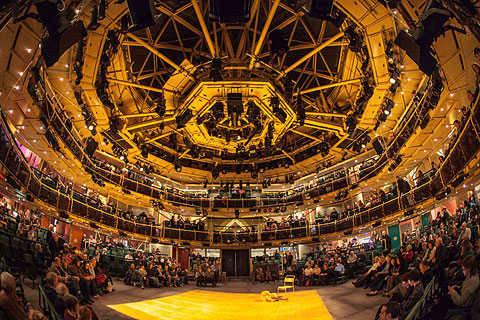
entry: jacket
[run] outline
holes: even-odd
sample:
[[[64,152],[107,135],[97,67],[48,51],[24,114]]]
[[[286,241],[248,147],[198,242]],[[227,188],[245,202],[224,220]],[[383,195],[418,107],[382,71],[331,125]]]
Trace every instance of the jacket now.
[[[476,293],[479,286],[479,279],[478,275],[470,277],[471,278],[467,279],[462,283],[462,287],[460,293],[456,291],[451,295],[451,299],[457,306],[462,307],[467,307],[472,306],[475,297],[475,293]]]

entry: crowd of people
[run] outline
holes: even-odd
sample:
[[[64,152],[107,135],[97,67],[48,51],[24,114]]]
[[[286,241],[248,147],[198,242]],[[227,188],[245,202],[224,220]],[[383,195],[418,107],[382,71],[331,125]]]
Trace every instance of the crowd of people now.
[[[423,297],[425,288],[434,279],[436,289],[429,308],[422,310],[426,319],[443,319],[447,313],[448,308],[455,307],[469,307],[473,304],[479,285],[478,266],[480,262],[480,242],[478,238],[479,218],[480,211],[477,200],[474,195],[470,195],[468,200],[462,203],[455,214],[449,214],[447,210],[442,210],[431,223],[428,229],[417,228],[411,232],[403,234],[402,239],[403,244],[395,253],[386,246],[384,254],[375,257],[373,265],[352,284],[358,288],[371,289],[366,294],[370,296],[381,294],[389,299],[388,303],[383,304],[378,308],[377,318],[387,311],[391,310],[393,317],[405,318],[417,302]]]
[[[124,280],[125,284],[135,286],[137,282],[142,289],[146,287],[154,288],[167,287],[181,287],[188,284],[188,277],[187,270],[176,263],[175,259],[165,257],[154,253],[145,259],[144,256],[142,258],[135,261],[133,257],[128,255],[124,258],[131,263],[130,266],[125,275]]]

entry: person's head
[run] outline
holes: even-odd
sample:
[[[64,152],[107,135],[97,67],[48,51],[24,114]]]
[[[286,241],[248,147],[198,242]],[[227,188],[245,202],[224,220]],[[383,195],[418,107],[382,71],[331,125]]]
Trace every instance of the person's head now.
[[[135,265],[133,263],[130,265],[130,269],[135,269]]]
[[[41,253],[42,251],[42,247],[40,243],[36,243],[35,245],[35,249],[39,252]]]
[[[420,272],[415,269],[410,271],[409,271],[408,275],[406,279],[408,283],[410,286],[414,286],[418,284],[420,281]]]
[[[479,75],[480,73],[480,65],[476,63],[473,63],[472,66],[472,68],[475,74]]]
[[[475,259],[474,257],[470,255],[471,256],[465,257],[467,258],[462,259],[462,270],[464,274],[467,278],[469,277],[478,275],[478,270]]]
[[[462,242],[462,250],[461,254],[463,255],[467,253],[468,251],[473,249],[473,248],[469,240],[468,239],[464,239]]]
[[[462,231],[465,231],[467,227],[467,223],[465,222],[463,222],[461,226]]]
[[[393,301],[389,301],[382,306],[381,311],[379,315],[379,320],[388,320],[397,319],[399,315],[400,309],[400,304],[397,302]]]
[[[408,244],[410,245],[407,245],[406,249],[407,251],[408,252],[412,250],[412,245]]]
[[[422,260],[419,266],[420,270],[421,273],[425,273],[430,267],[429,262],[426,260]]]
[[[58,279],[57,274],[56,274],[52,272],[48,272],[45,277],[45,280],[46,284],[53,288],[56,288],[57,282],[58,284]]]
[[[91,320],[92,318],[92,312],[90,308],[80,308],[78,314],[79,312],[80,320]]]
[[[437,247],[437,248],[441,246],[442,242],[442,239],[443,238],[439,237],[435,239],[435,247]]]
[[[64,304],[67,310],[68,310],[72,313],[76,312],[78,307],[79,303],[78,299],[74,296],[70,294],[66,294],[63,299],[64,300]]]
[[[477,46],[474,50],[474,56],[478,59],[480,60],[480,48],[478,47]]]
[[[429,241],[428,244],[428,249],[433,249],[434,246],[432,241]]]
[[[470,90],[468,90],[467,93],[467,97],[470,102],[473,102],[475,100],[475,96],[473,92]]]
[[[51,224],[49,226],[49,231],[53,232],[54,230],[54,226],[55,225]]]
[[[0,282],[1,286],[5,292],[5,293],[10,294],[12,294],[16,292],[15,278],[9,273],[7,272],[3,272],[0,276]]]
[[[68,294],[69,294],[69,292],[68,288],[65,284],[60,282],[61,283],[58,283],[56,287],[56,291],[58,295],[63,297],[64,296]]]
[[[57,266],[58,267],[62,266],[61,265],[61,261],[59,257],[55,257],[53,261],[53,265]]]

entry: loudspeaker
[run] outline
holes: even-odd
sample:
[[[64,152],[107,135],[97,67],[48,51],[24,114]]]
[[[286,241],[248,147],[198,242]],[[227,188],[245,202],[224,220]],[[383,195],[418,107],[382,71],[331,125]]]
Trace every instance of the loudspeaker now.
[[[394,42],[397,45],[406,52],[409,57],[416,63],[421,71],[430,76],[433,72],[437,65],[437,60],[431,55],[429,47],[425,48],[417,44],[414,38],[404,31],[402,29],[397,36]]]
[[[210,247],[210,244],[208,243],[202,243],[202,247]]]
[[[90,157],[92,157],[98,146],[98,144],[93,138],[89,137],[87,140],[86,146],[85,149],[85,153]]]
[[[312,242],[320,242],[320,238],[312,238]]]
[[[84,38],[87,34],[84,26],[82,21],[76,21],[70,28],[58,35],[46,37],[42,41],[41,51],[47,67],[51,66],[57,62],[66,50],[67,50],[71,47],[76,43]]]
[[[272,243],[264,243],[264,246],[272,246]]]
[[[316,199],[312,202],[315,203],[319,203],[319,199]]]
[[[99,228],[100,227],[93,222],[90,222],[90,227],[96,229],[97,229]]]
[[[333,0],[307,0],[307,4],[304,8],[307,12],[310,17],[331,21],[333,22],[335,20],[332,14],[333,4]]]
[[[378,227],[381,225],[381,221],[378,221],[374,223],[373,222],[372,227],[375,227],[373,228]]]
[[[189,242],[182,242],[182,245],[187,246],[191,245],[190,244]]]
[[[379,138],[378,138],[374,140],[373,139],[372,144],[378,156],[382,155],[385,150],[382,144],[382,143]]]
[[[351,229],[352,230],[348,230],[344,232],[344,235],[351,235],[353,230]]]
[[[152,238],[150,242],[153,244],[158,244],[159,240],[158,242],[158,239],[154,238]]]
[[[430,116],[428,113],[423,119],[421,123],[420,122],[420,126],[422,130],[426,128],[430,120]]]
[[[251,0],[238,0],[234,1],[228,0],[209,0],[209,19],[211,22],[226,23],[230,23],[235,24],[248,22],[250,19],[251,4]]]
[[[154,25],[155,23],[152,12],[154,9],[152,0],[127,0],[128,7],[132,26],[129,27],[129,32],[133,32],[137,30],[143,29]]]
[[[120,237],[125,237],[128,235],[124,232],[119,230],[118,233]]]

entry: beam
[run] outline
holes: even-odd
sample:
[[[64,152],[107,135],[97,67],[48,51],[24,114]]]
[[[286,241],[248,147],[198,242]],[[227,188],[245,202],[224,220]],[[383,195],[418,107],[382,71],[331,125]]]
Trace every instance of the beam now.
[[[294,164],[296,163],[295,159],[288,153],[282,149],[281,148],[282,153],[286,155],[287,157],[291,159]]]
[[[136,114],[122,115],[118,117],[121,119],[126,119],[140,117],[158,116],[158,113],[138,113],[140,114]]]
[[[216,58],[216,51],[213,43],[208,30],[199,5],[197,1],[198,0],[192,0],[192,4],[193,6],[202,30],[209,49],[211,54],[212,58]]]
[[[262,49],[265,38],[276,11],[280,2],[280,0],[274,0],[274,2],[271,9],[270,10],[266,20],[259,39],[257,43],[252,57],[249,64],[249,70],[251,70],[252,69],[256,58],[255,57],[259,54],[261,49]]]
[[[348,117],[346,116],[348,115],[332,113],[314,112],[306,112],[306,115],[315,116],[335,117],[345,118]]]
[[[326,131],[335,132],[343,136],[345,133],[343,125],[341,125],[335,124],[331,122],[313,118],[307,118],[304,122],[304,126],[306,127],[313,128],[318,130],[322,130]],[[297,120],[296,124],[299,124]]]
[[[288,67],[288,68],[275,78],[275,82],[279,80],[299,65],[301,64],[317,53],[321,51],[324,48],[330,45],[338,39],[344,36],[344,32],[342,31],[316,47],[311,51],[301,58]]]
[[[293,132],[300,135],[304,136],[311,139],[315,141],[321,142],[322,140],[313,136],[310,135],[294,129],[290,129],[289,131]]]
[[[167,133],[165,133],[163,134],[147,140],[146,139],[145,143],[150,143],[165,137],[169,136],[172,132],[171,131]]]
[[[343,80],[345,81],[335,82],[320,86],[307,89],[300,91],[300,94],[305,94],[313,92],[319,91],[330,88],[346,85],[359,82],[363,79],[361,78],[355,78],[357,79]],[[295,92],[292,96],[297,96],[299,92]]]
[[[126,127],[126,130],[130,131],[133,130],[154,125],[159,124],[163,122],[171,121],[175,120],[175,117],[169,117],[165,118],[159,118],[142,122],[129,126]]]
[[[183,158],[190,150],[191,149],[187,149],[177,158],[179,159]]]
[[[199,36],[201,36],[202,34],[203,33],[194,26],[178,15],[177,13],[179,13],[178,11],[174,13],[162,5],[157,7],[158,10],[166,15],[166,16],[171,17],[176,21],[183,25],[193,32]]]
[[[160,52],[155,48],[146,42],[135,35],[131,33],[127,33],[127,36],[134,40],[140,44],[148,50],[170,65],[178,71],[187,75],[189,75],[189,73],[179,65],[177,64],[169,58]]]
[[[164,93],[164,91],[170,91],[170,90],[143,85],[138,83],[121,80],[111,78],[107,78],[107,79],[109,82],[123,85],[133,87],[151,91],[155,92]]]

